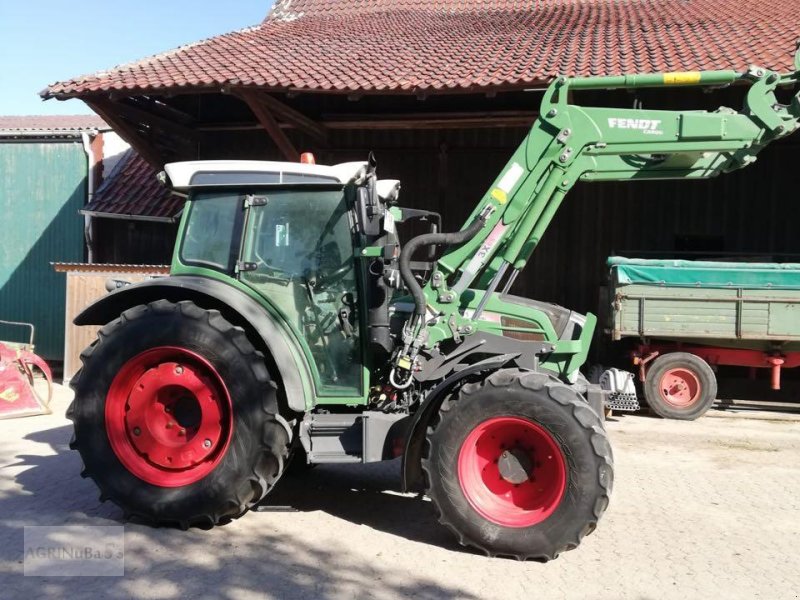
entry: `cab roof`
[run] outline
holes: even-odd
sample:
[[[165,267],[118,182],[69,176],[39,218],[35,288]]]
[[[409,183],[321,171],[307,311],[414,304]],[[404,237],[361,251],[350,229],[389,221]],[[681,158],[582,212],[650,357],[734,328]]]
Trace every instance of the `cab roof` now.
[[[189,161],[166,164],[165,169],[172,187],[178,191],[187,191],[195,187],[249,185],[264,185],[345,184],[351,181],[366,166],[367,162],[350,162],[332,166],[287,162],[231,160],[213,160],[209,161]]]

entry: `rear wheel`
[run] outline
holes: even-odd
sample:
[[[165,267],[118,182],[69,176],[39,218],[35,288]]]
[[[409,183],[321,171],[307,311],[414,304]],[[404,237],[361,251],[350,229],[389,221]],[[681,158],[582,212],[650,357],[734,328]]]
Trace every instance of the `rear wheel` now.
[[[462,544],[477,547],[488,554],[547,560],[557,557],[559,553],[577,547],[583,537],[592,532],[607,506],[613,482],[613,461],[611,451],[601,419],[573,389],[543,375],[504,369],[493,374],[483,382],[464,385],[458,394],[442,403],[438,421],[429,428],[423,467],[427,481],[427,492],[440,515],[440,521],[454,531]]]
[[[645,398],[652,411],[663,418],[683,420],[694,420],[706,413],[716,399],[717,383],[714,372],[704,360],[693,354],[681,352],[676,352],[660,356],[653,363],[647,373],[644,385]]]
[[[83,475],[91,477],[101,490],[101,497],[119,505],[127,514],[152,523],[209,526],[237,518],[266,495],[282,473],[288,452],[289,434],[279,419],[276,391],[262,357],[248,341],[242,329],[233,326],[216,311],[206,311],[189,302],[160,301],[130,309],[100,331],[97,341],[82,355],[83,367],[72,383],[76,398],[68,412],[76,427],[72,447],[80,452],[85,467]]]

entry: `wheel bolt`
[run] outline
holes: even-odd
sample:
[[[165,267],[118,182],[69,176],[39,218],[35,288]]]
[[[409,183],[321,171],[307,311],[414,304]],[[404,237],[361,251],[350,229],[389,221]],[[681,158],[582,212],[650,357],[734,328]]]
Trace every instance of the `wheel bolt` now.
[[[211,447],[212,445],[212,441],[209,439],[207,439],[203,442],[203,446],[207,449]]]
[[[133,430],[133,434],[138,437],[141,433],[141,429],[139,427],[135,427]]]
[[[172,422],[168,422],[166,426],[167,429],[169,429],[173,428],[174,424]]]
[[[180,436],[185,436],[186,432],[185,428],[181,428],[178,433],[179,433]]]
[[[181,366],[177,366],[175,369],[175,373],[179,375],[181,375],[184,371],[183,367]]]

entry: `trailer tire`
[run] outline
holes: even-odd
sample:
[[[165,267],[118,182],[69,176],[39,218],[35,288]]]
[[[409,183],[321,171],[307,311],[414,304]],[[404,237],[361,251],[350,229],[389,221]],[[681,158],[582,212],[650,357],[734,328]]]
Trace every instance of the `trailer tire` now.
[[[429,425],[422,464],[427,493],[438,513],[440,522],[452,530],[461,544],[475,547],[490,555],[547,561],[579,545],[583,537],[591,533],[608,505],[613,483],[613,460],[611,448],[601,419],[576,391],[546,375],[504,369],[494,373],[481,382],[464,384],[458,392],[444,401],[438,414]]]
[[[682,420],[695,420],[707,412],[715,400],[717,392],[717,381],[714,372],[705,360],[691,353],[675,352],[659,356],[648,369],[644,384],[644,394],[648,405],[655,414],[663,418]]]
[[[263,357],[248,340],[244,330],[225,320],[218,311],[203,309],[188,301],[176,303],[161,300],[131,308],[100,330],[97,340],[81,355],[83,367],[71,382],[76,397],[66,414],[75,424],[71,448],[79,451],[84,465],[82,476],[92,478],[100,490],[100,501],[111,500],[123,510],[125,517],[157,525],[210,527],[238,518],[270,492],[284,470],[291,436],[280,419],[276,390]]]

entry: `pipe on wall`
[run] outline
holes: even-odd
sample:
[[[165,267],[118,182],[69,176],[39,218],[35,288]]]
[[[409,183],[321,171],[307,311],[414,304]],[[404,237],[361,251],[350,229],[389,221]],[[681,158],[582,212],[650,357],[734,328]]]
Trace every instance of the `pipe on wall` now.
[[[102,169],[103,151],[103,133],[95,131],[92,135],[88,132],[82,132],[81,137],[83,148],[87,156],[88,161],[87,184],[87,206],[93,199],[98,182],[101,175],[98,169]],[[94,240],[92,215],[84,213],[84,234],[87,250],[87,263],[94,263]]]

